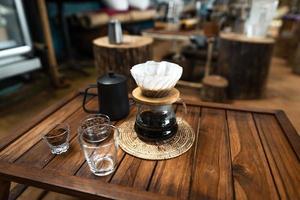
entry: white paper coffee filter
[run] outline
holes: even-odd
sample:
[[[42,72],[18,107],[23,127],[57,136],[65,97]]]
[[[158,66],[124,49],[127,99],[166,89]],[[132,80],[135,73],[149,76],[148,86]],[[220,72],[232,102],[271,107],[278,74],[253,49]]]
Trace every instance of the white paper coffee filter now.
[[[160,62],[151,61],[147,61],[146,63],[139,64],[132,67],[130,71],[138,86],[144,89],[151,90],[164,90],[173,88],[181,77],[183,69],[178,65],[177,64],[164,61]]]

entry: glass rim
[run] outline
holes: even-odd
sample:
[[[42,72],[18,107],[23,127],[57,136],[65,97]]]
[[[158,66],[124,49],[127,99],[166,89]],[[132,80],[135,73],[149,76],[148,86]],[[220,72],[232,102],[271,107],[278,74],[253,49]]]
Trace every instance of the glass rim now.
[[[109,116],[101,113],[97,114],[90,114],[85,117],[81,122],[81,123],[85,121],[90,119],[102,117],[105,118],[110,122],[111,121]]]
[[[85,122],[91,119],[99,118],[102,117],[108,120],[109,121],[105,121],[105,122],[101,124],[110,124],[111,122],[111,121],[108,115],[107,115],[100,113],[98,114],[91,114],[87,115],[84,119],[79,122],[79,125],[77,129],[77,132],[79,135],[82,129],[83,131],[82,126],[84,123]],[[91,127],[93,126],[88,126]]]
[[[55,124],[57,125],[53,128],[47,133],[42,136],[44,138],[53,138],[61,136],[67,133],[67,135],[70,131],[70,127],[69,124],[65,123],[57,123],[59,124]],[[60,125],[62,125],[67,127],[67,129],[65,129],[65,131],[57,135],[51,136],[47,136],[48,133],[56,129],[58,129],[56,128]]]
[[[97,124],[99,125],[95,125],[87,128],[87,129],[90,128],[98,126],[101,126],[110,127],[117,131],[117,134],[119,134],[119,130],[116,126],[109,124]],[[83,137],[83,131],[84,133],[86,129],[82,131],[82,133],[79,134],[79,140],[81,145],[86,146],[89,148],[100,148],[98,147],[89,147],[89,146],[84,144],[82,141],[84,141]],[[103,147],[113,144],[114,142],[115,144],[115,135],[114,133],[113,140],[111,140],[107,143],[100,146]],[[89,143],[93,144],[98,143],[103,141],[89,141]]]

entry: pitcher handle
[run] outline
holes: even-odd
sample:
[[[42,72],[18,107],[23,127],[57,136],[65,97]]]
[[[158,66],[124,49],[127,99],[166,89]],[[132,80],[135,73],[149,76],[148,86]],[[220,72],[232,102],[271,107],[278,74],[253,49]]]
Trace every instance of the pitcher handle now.
[[[187,114],[187,108],[186,104],[182,98],[180,96],[178,100],[177,101],[177,102],[182,104],[184,108],[184,113]]]
[[[91,110],[87,109],[86,106],[86,101],[88,93],[88,90],[92,88],[97,88],[97,85],[95,84],[91,84],[93,85],[89,85],[85,90],[84,93],[84,97],[82,105],[83,109],[85,112],[94,114],[99,112],[100,111]]]

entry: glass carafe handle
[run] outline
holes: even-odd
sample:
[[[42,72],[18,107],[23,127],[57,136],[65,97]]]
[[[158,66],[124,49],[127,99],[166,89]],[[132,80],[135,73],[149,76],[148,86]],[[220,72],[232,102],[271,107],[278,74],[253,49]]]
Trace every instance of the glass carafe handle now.
[[[184,108],[184,113],[187,114],[187,108],[186,104],[182,98],[179,98],[177,101],[177,102],[182,104]]]

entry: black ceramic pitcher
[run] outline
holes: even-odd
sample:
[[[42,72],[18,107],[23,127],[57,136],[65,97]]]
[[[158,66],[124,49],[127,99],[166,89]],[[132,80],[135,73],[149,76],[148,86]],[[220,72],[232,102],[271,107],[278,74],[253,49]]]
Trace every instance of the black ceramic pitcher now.
[[[109,116],[111,120],[118,120],[123,118],[127,116],[129,112],[129,105],[127,85],[127,79],[125,76],[111,72],[101,77],[97,79],[97,84],[91,85],[87,88],[86,87],[84,97],[83,104],[83,108],[85,112],[92,113],[100,113],[105,114]],[[89,110],[86,106],[86,99],[88,94],[88,90],[92,88],[98,88],[98,92],[99,110]]]

